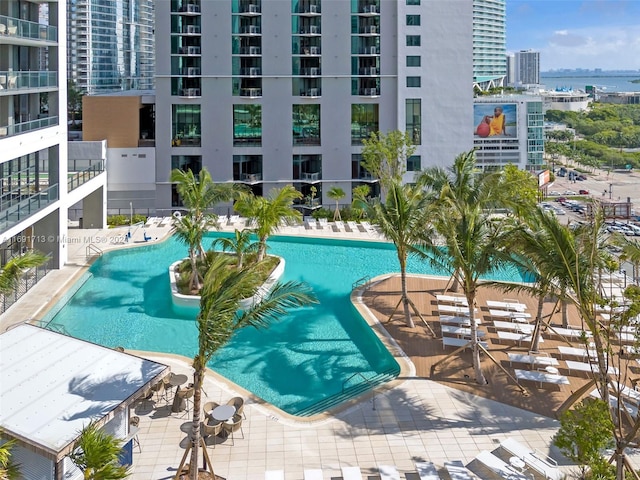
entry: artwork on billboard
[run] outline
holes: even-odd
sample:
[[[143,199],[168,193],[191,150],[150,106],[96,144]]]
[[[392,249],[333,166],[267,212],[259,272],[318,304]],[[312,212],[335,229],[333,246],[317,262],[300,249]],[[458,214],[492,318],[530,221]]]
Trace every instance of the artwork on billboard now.
[[[512,104],[474,103],[474,127],[475,125],[474,135],[481,138],[494,137],[517,137],[517,104]]]

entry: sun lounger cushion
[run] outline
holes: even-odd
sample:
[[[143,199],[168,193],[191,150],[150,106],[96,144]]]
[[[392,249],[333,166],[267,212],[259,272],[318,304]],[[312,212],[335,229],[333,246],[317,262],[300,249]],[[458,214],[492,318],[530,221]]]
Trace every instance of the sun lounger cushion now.
[[[305,469],[304,472],[304,480],[323,480],[323,474],[321,469]]]
[[[360,468],[357,466],[353,466],[355,467],[342,467],[341,472],[342,470],[342,474],[343,480],[362,480],[362,476]]]
[[[284,474],[283,470],[274,470],[270,471],[265,471],[265,480],[284,480]]]
[[[400,480],[400,476],[395,466],[385,465],[380,465],[378,467],[381,480]]]
[[[557,468],[557,463],[548,457],[537,452],[522,444],[513,438],[508,438],[499,445],[509,453],[523,460],[526,465],[539,473],[549,480],[561,480],[565,475]]]
[[[451,479],[452,480],[474,480],[470,473],[466,468],[460,460],[456,460],[454,461],[450,461],[443,463]]]
[[[570,383],[566,376],[563,375],[533,370],[525,370],[515,369],[516,378],[519,380],[526,380],[539,383],[541,384],[544,383],[560,385],[567,385]]]
[[[440,480],[439,475],[435,466],[432,462],[416,462],[415,464],[418,475],[421,480]]]
[[[474,459],[479,462],[499,476],[507,480],[530,480],[528,477],[518,472],[512,467],[501,459],[490,452],[486,450],[479,453]]]

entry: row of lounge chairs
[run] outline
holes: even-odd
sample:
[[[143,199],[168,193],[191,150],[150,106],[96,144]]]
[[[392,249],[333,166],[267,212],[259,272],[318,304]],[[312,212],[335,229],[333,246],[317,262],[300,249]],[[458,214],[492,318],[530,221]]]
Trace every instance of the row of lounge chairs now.
[[[501,442],[499,448],[495,453],[485,450],[479,453],[469,465],[465,466],[462,461],[456,460],[444,462],[444,469],[451,480],[469,480],[501,478],[505,480],[530,480],[541,477],[547,480],[562,480],[565,476],[555,460],[544,454],[535,450],[512,438],[508,438]],[[405,478],[418,478],[422,480],[441,480],[438,470],[432,461],[416,461],[415,466],[415,473],[407,474]],[[394,465],[378,465],[377,474],[381,480],[400,480],[400,474]],[[369,477],[364,476],[358,466],[341,467],[342,480],[362,480]],[[304,480],[323,480],[330,477],[324,475],[322,469],[305,469],[304,474]],[[284,470],[273,470],[265,472],[265,480],[284,480]],[[502,459],[508,456],[508,460]]]

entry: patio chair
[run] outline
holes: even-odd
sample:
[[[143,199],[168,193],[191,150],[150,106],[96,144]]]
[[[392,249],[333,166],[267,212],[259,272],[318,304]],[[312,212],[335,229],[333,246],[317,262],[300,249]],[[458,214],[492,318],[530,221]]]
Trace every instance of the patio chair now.
[[[138,435],[140,418],[139,416],[131,416],[129,424],[130,424],[129,435],[133,442],[132,447],[138,446],[140,454],[141,452],[141,447]]]
[[[211,401],[206,403],[205,403],[203,407],[203,412],[205,416],[208,420],[210,424],[212,424],[219,421],[214,419],[211,415],[212,411],[220,405],[216,402]]]
[[[174,398],[174,406],[173,410],[176,414],[182,412],[182,415],[178,418],[183,418],[188,415],[191,407],[192,401],[193,396],[195,391],[193,387],[190,387],[185,389],[177,391]],[[184,410],[182,410],[183,401],[185,406]],[[177,409],[176,407],[177,402]]]
[[[156,384],[152,386],[150,390],[150,394],[148,398],[152,398],[155,393],[156,398],[156,402],[159,402],[161,398],[164,398],[166,402],[168,400],[167,399],[164,380],[160,381]]]
[[[219,422],[213,425],[201,423],[201,434],[204,441],[207,446],[213,445],[213,448],[215,448],[217,436],[222,432],[223,428],[223,423]]]
[[[236,414],[230,422],[226,422],[222,424],[223,431],[227,434],[228,438],[230,436],[232,441],[232,445],[234,445],[234,433],[239,430],[244,440],[244,434],[242,428],[242,424],[243,420],[240,415]]]
[[[236,410],[236,414],[241,415],[245,419],[246,419],[246,415],[244,413],[244,399],[241,397],[232,397],[227,403],[227,405],[233,405]]]

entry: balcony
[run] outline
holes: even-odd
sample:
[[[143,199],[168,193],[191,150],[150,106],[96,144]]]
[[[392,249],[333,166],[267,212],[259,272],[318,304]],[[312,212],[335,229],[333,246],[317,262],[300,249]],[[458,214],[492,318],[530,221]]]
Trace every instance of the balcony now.
[[[376,67],[365,67],[359,69],[359,75],[362,76],[379,76],[380,74],[380,69]]]
[[[261,13],[261,10],[260,5],[256,4],[241,4],[239,13],[243,15],[257,15]]]
[[[320,76],[321,74],[321,69],[318,67],[311,67],[309,68],[301,68],[300,71],[300,75],[305,76]]]
[[[262,173],[253,173],[251,174],[247,173],[243,173],[241,177],[241,181],[249,183],[254,183],[262,181]]]
[[[36,89],[49,89],[58,87],[58,73],[54,71],[29,71],[25,72],[17,71],[0,71],[0,95],[5,94],[11,94],[13,90]]]
[[[42,41],[53,42],[57,42],[58,38],[57,27],[39,24],[39,23],[6,16],[0,15],[0,37],[12,37]]]
[[[179,75],[188,76],[197,76],[201,75],[201,68],[199,67],[186,67],[179,70]]]
[[[300,35],[319,35],[321,34],[321,30],[319,25],[309,25],[304,27],[300,28],[300,32],[299,30]]]
[[[259,46],[247,46],[245,47],[240,47],[239,51],[241,55],[261,55],[261,47]]]
[[[185,88],[187,89],[182,89],[179,96],[189,98],[193,98],[200,97],[201,95],[201,89],[199,88]]]
[[[380,31],[379,27],[376,25],[367,25],[365,26],[360,28],[359,32],[361,33],[359,34],[370,35],[379,35]]]
[[[378,15],[379,13],[379,7],[375,4],[369,4],[371,5],[366,5],[362,7],[361,13],[365,15]]]
[[[195,3],[185,3],[179,8],[179,12],[183,13],[194,14],[199,14],[200,12],[200,5]]]
[[[310,46],[308,47],[302,47],[301,50],[302,55],[309,56],[316,56],[321,55],[321,50],[319,46]]]
[[[178,54],[187,55],[201,55],[201,47],[199,46],[186,46],[182,47],[178,47]]]
[[[300,95],[301,97],[312,98],[317,98],[321,96],[321,90],[318,88],[308,88],[310,89],[300,91]]]
[[[321,10],[319,5],[315,4],[312,4],[306,3],[302,5],[301,5],[299,9],[299,15],[306,16],[313,16],[321,14]]]
[[[262,97],[262,89],[258,88],[244,88],[240,90],[240,96],[245,97],[253,98],[257,98]]]
[[[368,46],[359,49],[359,55],[364,55],[366,56],[373,55],[375,56],[380,55],[379,47],[375,46]]]
[[[7,137],[29,132],[48,127],[58,125],[59,121],[57,116],[46,117],[46,118],[4,126],[0,126],[0,137]]]
[[[240,30],[240,34],[245,35],[260,35],[261,33],[261,27],[258,25],[244,25],[246,26],[242,26]]]
[[[316,182],[321,180],[321,172],[301,172],[300,175],[300,180],[308,182]]]
[[[28,196],[23,195],[4,201],[0,203],[0,230],[4,231],[16,225],[59,199],[59,192],[58,183],[43,190],[35,192]]]
[[[89,161],[92,165],[78,171],[78,166],[74,161],[73,165],[69,165],[69,174],[67,182],[68,192],[69,192],[75,189],[104,172],[104,162],[101,160],[96,160],[95,162]]]
[[[364,89],[360,89],[359,94],[360,96],[371,97],[375,97],[380,95],[379,89],[377,88],[362,88]]]
[[[261,68],[259,67],[250,67],[246,68],[242,68],[241,71],[241,75],[244,76],[252,76],[250,77],[256,76],[260,76],[261,74]]]
[[[186,25],[182,27],[182,32],[180,33],[187,34],[201,34],[201,27],[198,25]]]

